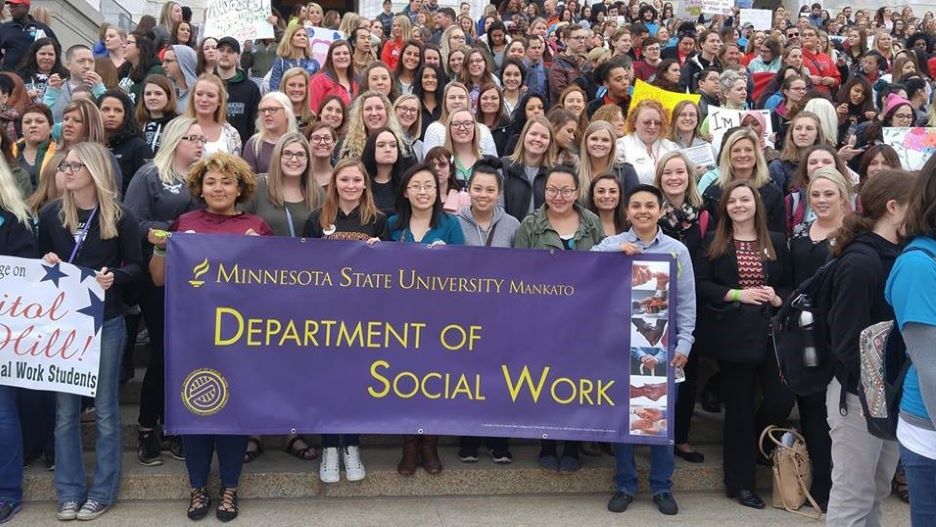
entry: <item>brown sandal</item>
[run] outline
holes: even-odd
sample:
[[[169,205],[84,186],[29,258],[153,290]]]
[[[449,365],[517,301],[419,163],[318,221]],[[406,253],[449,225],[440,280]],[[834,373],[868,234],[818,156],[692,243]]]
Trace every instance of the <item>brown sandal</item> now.
[[[284,448],[284,451],[299,459],[311,461],[317,459],[317,453],[315,448],[309,445],[302,436],[296,435],[287,442]],[[296,441],[301,441],[307,445],[303,448],[296,448]]]

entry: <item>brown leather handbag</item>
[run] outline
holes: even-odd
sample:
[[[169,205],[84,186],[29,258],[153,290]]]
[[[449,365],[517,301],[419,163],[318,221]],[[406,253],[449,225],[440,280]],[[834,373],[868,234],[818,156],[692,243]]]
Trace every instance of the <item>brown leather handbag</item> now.
[[[821,509],[809,492],[812,481],[812,469],[805,440],[796,430],[771,425],[765,428],[760,436],[759,445],[761,454],[771,458],[773,479],[772,492],[772,505],[776,508],[781,508],[793,513],[815,519],[819,519],[822,515]],[[781,439],[786,432],[792,433],[794,438],[792,446],[784,445]],[[767,438],[775,444],[770,457],[765,451],[765,442]],[[808,500],[815,512],[812,514],[799,511]]]

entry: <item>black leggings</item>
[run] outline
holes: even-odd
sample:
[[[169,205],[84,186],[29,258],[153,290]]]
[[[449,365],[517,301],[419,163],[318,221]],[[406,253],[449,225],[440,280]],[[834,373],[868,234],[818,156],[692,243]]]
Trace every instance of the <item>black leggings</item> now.
[[[148,366],[143,379],[140,402],[139,425],[145,428],[154,428],[163,421],[164,413],[164,372],[165,368],[164,353],[165,307],[164,288],[155,286],[148,275],[141,280],[142,288],[139,304],[148,329],[150,344],[150,357]]]

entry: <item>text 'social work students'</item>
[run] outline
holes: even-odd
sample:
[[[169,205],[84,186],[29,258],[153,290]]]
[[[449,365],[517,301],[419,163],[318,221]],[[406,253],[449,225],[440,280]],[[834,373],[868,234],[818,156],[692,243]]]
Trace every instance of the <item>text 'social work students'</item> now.
[[[197,199],[190,194],[185,184],[189,168],[201,158],[206,139],[194,117],[178,117],[167,125],[162,134],[162,147],[152,162],[143,166],[133,178],[127,192],[125,204],[139,222],[145,258],[151,257],[152,246],[147,240],[152,230],[166,230],[180,215],[201,207]],[[150,359],[142,384],[140,400],[138,447],[138,462],[148,466],[161,465],[159,433],[157,427],[164,417],[164,332],[165,320],[164,287],[156,286],[144,268],[144,275],[138,283],[140,293],[139,304],[148,329],[150,341]],[[181,440],[172,437],[169,450],[178,458],[182,452]]]
[[[62,165],[65,173],[65,190],[62,198],[49,204],[39,214],[39,247],[46,264],[70,263],[95,270],[97,281],[105,291],[103,324],[101,328],[100,365],[95,402],[98,438],[95,453],[95,472],[90,489],[86,485],[81,434],[81,397],[73,394],[58,393],[55,436],[56,456],[55,484],[58,501],[58,519],[63,520],[78,518],[89,520],[101,515],[116,501],[120,480],[122,450],[119,402],[119,377],[121,356],[126,336],[122,295],[141,274],[142,256],[138,223],[134,215],[118,203],[110,154],[101,144],[84,142],[72,145]]]
[[[9,521],[21,507],[23,474],[23,440],[17,401],[17,388],[10,386],[0,385],[0,413],[3,417],[0,421],[0,441],[5,447],[0,454],[0,522]],[[0,159],[0,256],[10,256],[24,258],[37,258],[39,254],[35,236],[32,231],[32,220],[30,212],[19,191],[8,166]]]
[[[523,219],[517,233],[514,246],[519,248],[587,251],[599,243],[604,236],[599,217],[578,204],[579,181],[573,168],[560,165],[549,169],[543,178],[545,203]],[[578,470],[581,466],[578,441],[565,441],[561,456],[558,453],[557,440],[542,440],[538,461],[539,465],[547,470],[572,472]],[[537,120],[530,120],[527,125],[536,124]]]
[[[390,239],[401,242],[426,244],[431,247],[437,245],[462,245],[465,240],[458,220],[444,212],[442,202],[438,194],[437,176],[427,164],[418,164],[407,171],[401,179],[395,207],[396,213],[389,218]],[[397,468],[398,473],[412,476],[421,464],[428,474],[436,474],[442,471],[442,464],[438,454],[438,436],[422,435],[404,435],[402,457]]]
[[[187,182],[189,192],[205,204],[205,208],[183,214],[171,224],[169,231],[241,235],[273,235],[272,229],[258,216],[237,211],[237,204],[249,200],[254,192],[255,178],[248,165],[237,156],[219,151],[197,162],[190,170]],[[185,461],[191,487],[190,502],[187,514],[190,519],[196,520],[207,516],[212,501],[207,489],[208,477],[211,468],[213,453],[217,453],[221,487],[216,515],[220,521],[230,521],[238,515],[237,489],[247,444],[247,435],[184,435],[182,439],[185,451]],[[149,240],[154,246],[154,254],[149,266],[155,285],[162,286],[165,281],[165,254],[166,236],[150,231]]]
[[[324,203],[320,209],[312,213],[306,220],[302,236],[332,240],[355,240],[372,244],[388,238],[387,217],[377,209],[370,188],[370,181],[363,164],[359,158],[345,158],[336,166],[327,189]],[[360,440],[357,434],[333,434],[323,433],[322,438],[322,460],[319,473],[320,480],[325,483],[336,483],[340,481],[340,467],[344,466],[347,481],[361,481],[367,474],[360,456]]]
[[[894,319],[895,313],[885,299],[885,284],[900,250],[900,236],[903,231],[905,214],[912,197],[916,176],[899,170],[887,170],[864,182],[859,195],[861,212],[846,216],[841,229],[835,233],[831,247],[833,256],[840,258],[832,282],[832,301],[828,316],[830,335],[836,335],[831,344],[836,360],[835,377],[829,385],[826,396],[827,420],[832,441],[832,485],[827,512],[827,524],[832,525],[883,525],[883,502],[891,493],[891,483],[899,457],[897,442],[878,438],[868,432],[857,388],[860,381],[859,335],[863,329],[878,322]]]
[[[501,181],[499,173],[500,161],[495,158],[487,158],[475,163],[467,183],[471,204],[458,212],[457,217],[462,229],[466,245],[484,247],[512,247],[519,224],[518,220],[496,205],[501,189]],[[473,463],[479,460],[478,451],[483,438],[494,462],[500,464],[510,464],[512,460],[507,438],[463,436],[460,440],[459,459],[464,462]]]
[[[753,181],[735,181],[727,184],[716,210],[718,221],[713,233],[708,236],[693,258],[700,305],[696,335],[700,342],[700,351],[718,360],[725,392],[724,481],[728,497],[737,499],[742,505],[760,509],[766,505],[755,492],[756,442],[758,432],[769,424],[781,424],[793,406],[793,396],[782,384],[771,348],[769,321],[772,311],[782,304],[782,296],[790,287],[788,254],[784,234],[768,232],[764,205]],[[763,398],[758,408],[756,402],[758,384]]]
[[[936,192],[933,176],[935,160],[930,159],[923,167],[907,212],[905,234],[910,240],[909,246],[897,260],[886,285],[885,296],[894,308],[895,318],[903,336],[911,364],[903,385],[900,403],[900,414],[897,427],[897,438],[900,444],[901,458],[906,473],[911,503],[911,525],[929,525],[936,522],[936,484],[933,477],[936,460],[936,408],[934,398],[936,387],[932,345],[936,319],[931,298],[936,278],[936,262],[923,251],[913,249],[918,247],[936,252],[936,221],[932,206]]]
[[[676,342],[674,356],[668,359],[669,367],[681,368],[686,365],[694,340],[693,335],[696,317],[695,282],[692,267],[691,255],[685,245],[665,234],[659,225],[664,213],[662,192],[656,187],[649,185],[638,185],[629,192],[626,198],[628,222],[631,226],[629,231],[604,239],[593,251],[620,251],[630,255],[647,254],[675,254],[677,259],[676,270]],[[672,485],[671,478],[675,465],[674,451],[667,445],[650,446],[650,482],[653,499],[661,513],[668,515],[678,514],[678,506],[671,492]],[[635,448],[633,444],[625,443],[615,445],[616,462],[615,493],[608,505],[611,512],[623,512],[634,498],[638,482],[634,456]],[[651,414],[660,410],[645,409]],[[650,419],[663,416],[654,414]]]

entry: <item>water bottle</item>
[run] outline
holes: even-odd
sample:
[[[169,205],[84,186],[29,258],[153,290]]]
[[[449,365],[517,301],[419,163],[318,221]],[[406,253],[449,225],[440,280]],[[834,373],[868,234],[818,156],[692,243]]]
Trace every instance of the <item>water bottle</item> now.
[[[804,367],[811,368],[819,366],[819,359],[814,340],[814,317],[811,311],[807,310],[802,310],[798,320],[798,324],[803,340],[803,356],[802,358]]]

